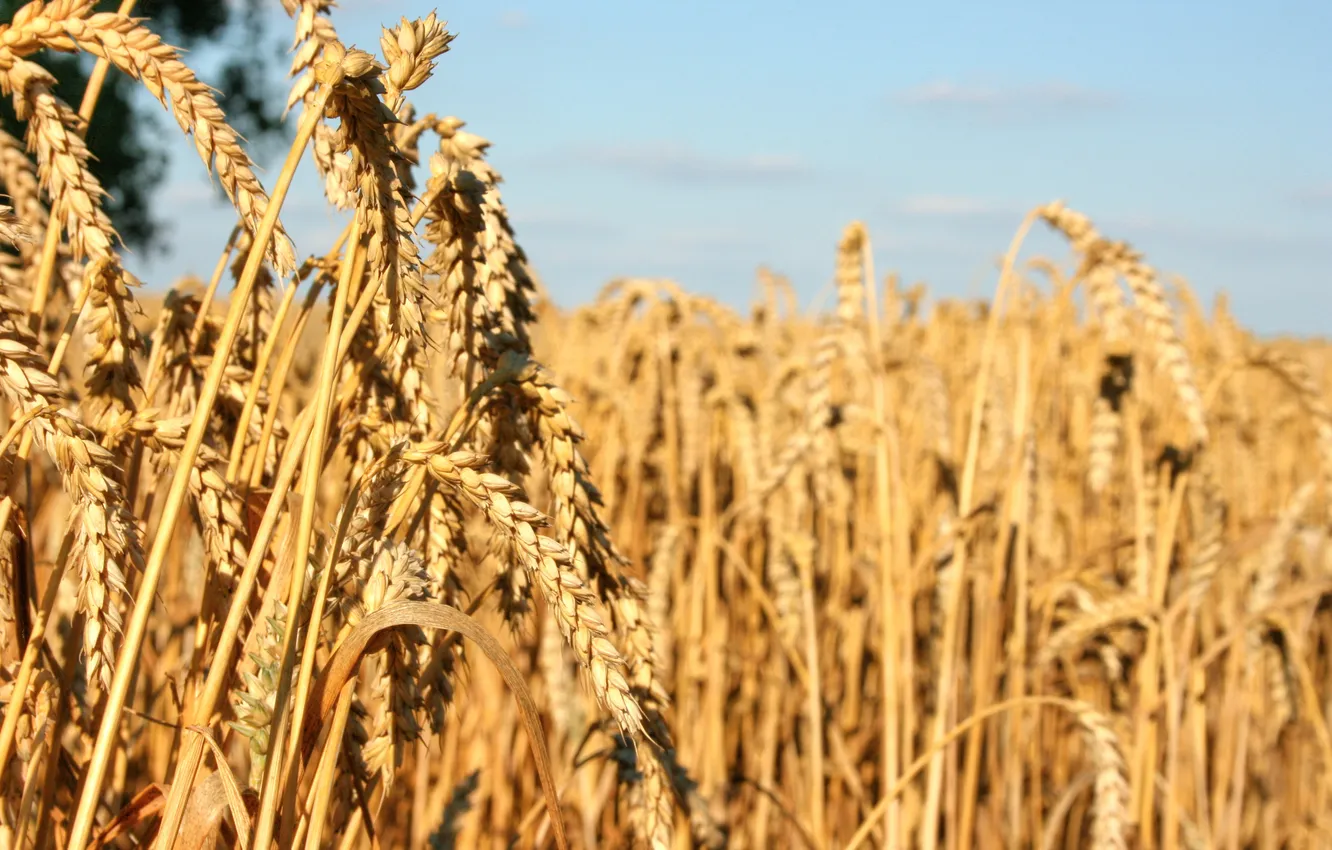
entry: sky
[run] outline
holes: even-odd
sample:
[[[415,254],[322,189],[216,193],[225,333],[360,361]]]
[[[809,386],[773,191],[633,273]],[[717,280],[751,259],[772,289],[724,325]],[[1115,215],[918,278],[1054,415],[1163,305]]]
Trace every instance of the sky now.
[[[1332,334],[1332,2],[1122,1],[1117,3],[824,1],[526,2],[459,0],[439,10],[457,39],[413,99],[419,111],[456,115],[493,143],[489,157],[505,178],[502,190],[518,239],[557,303],[582,304],[616,276],[665,277],[739,307],[749,304],[760,264],[790,277],[805,306],[827,297],[837,240],[847,222],[862,219],[870,230],[877,268],[950,297],[991,295],[1001,256],[1027,209],[1058,198],[1088,214],[1106,236],[1131,242],[1166,279],[1182,275],[1208,306],[1221,290],[1242,322],[1264,334]],[[185,273],[207,277],[234,219],[229,207],[217,200],[189,141],[179,139],[161,198],[174,249],[160,258],[131,258],[130,265],[148,284],[164,286]],[[282,215],[301,255],[326,252],[342,221],[325,209],[312,165],[305,161]],[[427,14],[438,4],[413,0],[342,0],[331,18],[345,42],[377,52],[381,25]],[[1069,259],[1067,247],[1038,228],[1027,251]],[[273,0],[272,38],[289,47],[292,24]],[[217,54],[206,48],[186,58],[206,81]],[[276,153],[259,176],[270,188],[283,152]]]

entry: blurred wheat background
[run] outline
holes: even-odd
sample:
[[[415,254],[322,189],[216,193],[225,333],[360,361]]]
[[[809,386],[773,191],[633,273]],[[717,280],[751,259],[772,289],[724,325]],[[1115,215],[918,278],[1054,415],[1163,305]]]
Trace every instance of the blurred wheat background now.
[[[582,307],[558,307],[513,228],[484,131],[415,96],[455,38],[439,16],[389,21],[373,53],[343,44],[326,0],[281,0],[295,33],[290,102],[298,126],[285,164],[261,181],[212,92],[144,20],[77,0],[38,0],[0,27],[0,82],[24,131],[1,136],[0,435],[0,847],[596,848],[1312,848],[1332,846],[1332,412],[1332,349],[1322,341],[1251,333],[1221,295],[1208,303],[1082,211],[1056,199],[1016,216],[988,298],[942,298],[875,267],[874,232],[854,220],[826,247],[827,288],[812,308],[780,271],[760,267],[745,307],[691,291],[687,281],[619,276]],[[210,277],[151,288],[129,271],[83,133],[97,107],[98,71],[74,103],[63,100],[38,51],[80,52],[145,87],[178,123],[235,208]],[[312,168],[343,229],[329,245],[293,244],[282,221],[297,167]],[[1039,233],[1059,240],[1049,257],[1022,250]]]

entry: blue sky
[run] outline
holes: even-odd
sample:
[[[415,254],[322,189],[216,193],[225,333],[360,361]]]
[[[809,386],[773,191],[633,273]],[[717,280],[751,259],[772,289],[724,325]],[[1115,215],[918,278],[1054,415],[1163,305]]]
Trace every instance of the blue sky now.
[[[832,280],[834,246],[844,224],[858,217],[870,226],[878,267],[946,295],[988,295],[995,284],[995,263],[1027,208],[1059,197],[1091,216],[1107,235],[1132,241],[1163,274],[1185,276],[1207,302],[1223,288],[1243,322],[1265,333],[1332,334],[1332,2],[1119,2],[1111,5],[1032,2],[675,2],[455,2],[439,11],[458,38],[415,99],[419,110],[457,115],[488,139],[517,235],[557,302],[584,302],[614,275],[665,276],[739,306],[748,302],[760,263],[788,275],[808,305]],[[202,167],[181,138],[163,199],[165,213],[188,207],[189,216],[172,215],[174,253],[150,263],[131,263],[150,285],[164,285],[185,272],[207,276],[233,219],[227,207],[211,200]],[[342,0],[332,19],[345,41],[376,51],[380,24],[426,14],[438,4],[413,0]],[[324,251],[341,222],[325,211],[308,162],[283,216],[301,254]],[[274,35],[289,43],[291,25],[274,1]],[[1060,243],[1040,233],[1030,249],[1067,255]],[[211,54],[201,50],[189,58],[206,79]]]

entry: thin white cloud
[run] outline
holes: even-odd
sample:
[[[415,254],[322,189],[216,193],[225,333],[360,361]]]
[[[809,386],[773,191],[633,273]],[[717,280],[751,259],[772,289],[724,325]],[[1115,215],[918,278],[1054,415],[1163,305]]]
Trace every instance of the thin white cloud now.
[[[1015,205],[972,196],[933,194],[922,194],[905,197],[894,206],[894,211],[906,215],[943,218],[978,218],[1009,217],[1022,212]]]
[[[684,145],[669,143],[636,145],[590,146],[578,152],[577,157],[588,163],[624,170],[655,178],[669,180],[740,182],[760,182],[804,176],[809,168],[799,157],[781,154],[756,154],[732,156],[701,152]]]
[[[514,30],[527,29],[531,24],[531,19],[525,11],[519,10],[508,10],[501,13],[499,19],[499,23],[502,28]]]
[[[1106,110],[1119,105],[1120,99],[1115,93],[1068,82],[1056,81],[1018,85],[997,85],[962,83],[947,80],[936,80],[897,91],[893,96],[895,103],[912,108],[988,114],[994,116],[1046,113],[1053,114]]]

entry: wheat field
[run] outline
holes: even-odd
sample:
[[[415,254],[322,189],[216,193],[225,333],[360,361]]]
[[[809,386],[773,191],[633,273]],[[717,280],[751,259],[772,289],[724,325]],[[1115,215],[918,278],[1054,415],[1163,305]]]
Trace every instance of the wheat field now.
[[[760,268],[748,313],[689,292],[686,282],[622,277],[576,310],[555,307],[512,228],[482,130],[411,99],[454,38],[435,15],[387,28],[375,55],[343,45],[327,0],[281,0],[295,27],[291,103],[299,124],[284,167],[263,186],[212,93],[144,19],[94,11],[90,0],[38,0],[0,27],[0,86],[26,124],[25,138],[0,136],[0,426],[0,712],[0,848],[870,848],[1262,849],[1332,847],[1332,413],[1332,349],[1320,342],[1256,337],[1220,301],[1210,305],[1059,200],[1017,220],[988,301],[935,299],[874,270],[872,234],[855,221],[827,245],[832,308],[802,310],[790,280]],[[210,280],[138,281],[128,271],[81,133],[105,73],[138,79],[176,120],[237,210]],[[346,229],[334,245],[293,245],[280,222],[293,174],[308,150]],[[60,101],[34,53],[85,52],[100,62],[81,105]],[[1027,233],[1041,227],[1064,237],[1066,256],[1020,260]]]

